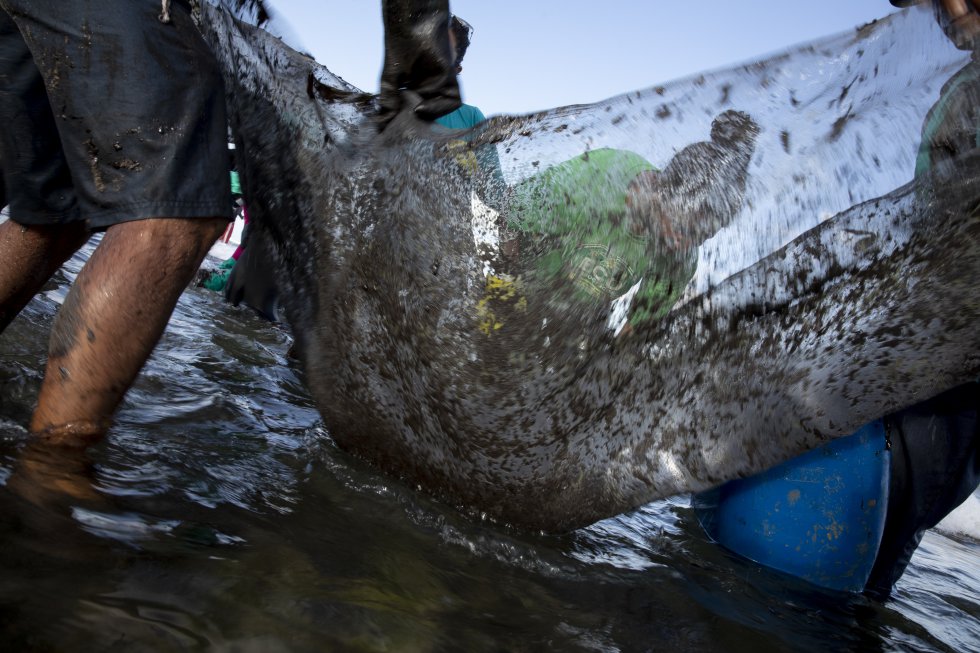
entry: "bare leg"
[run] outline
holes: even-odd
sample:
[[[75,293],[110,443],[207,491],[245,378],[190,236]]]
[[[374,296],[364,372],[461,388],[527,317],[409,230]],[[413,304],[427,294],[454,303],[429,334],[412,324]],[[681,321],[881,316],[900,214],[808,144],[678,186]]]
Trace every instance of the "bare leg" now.
[[[115,409],[159,339],[181,293],[192,278],[208,250],[227,225],[227,218],[209,219],[161,218],[122,223],[109,228],[98,247],[81,271],[53,324],[47,368],[30,429],[47,442],[67,446],[86,446],[102,436]]]
[[[23,226],[9,220],[0,225],[0,261],[4,262],[0,270],[0,333],[6,327],[63,263],[88,240],[89,234],[82,223],[63,226]]]

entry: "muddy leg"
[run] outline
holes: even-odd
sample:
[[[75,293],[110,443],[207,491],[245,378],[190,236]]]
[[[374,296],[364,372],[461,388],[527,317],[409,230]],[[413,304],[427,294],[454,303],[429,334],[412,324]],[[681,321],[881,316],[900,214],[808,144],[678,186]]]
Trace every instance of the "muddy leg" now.
[[[109,228],[100,244],[80,273],[53,325],[47,366],[31,428],[43,441],[66,446],[84,446],[98,439],[108,427],[109,419],[160,337],[180,295],[195,273],[208,250],[227,225],[227,219],[217,217],[209,219],[162,218],[121,223]]]
[[[4,262],[0,270],[0,333],[6,327],[63,263],[88,240],[89,234],[82,223],[62,226],[23,226],[9,220],[0,225],[0,261]]]

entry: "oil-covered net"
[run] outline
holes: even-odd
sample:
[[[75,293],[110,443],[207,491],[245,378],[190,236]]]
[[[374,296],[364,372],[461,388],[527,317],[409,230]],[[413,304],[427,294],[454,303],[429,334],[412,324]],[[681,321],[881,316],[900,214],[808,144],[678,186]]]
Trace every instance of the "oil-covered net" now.
[[[248,245],[267,249],[271,265],[261,273],[277,283],[316,400],[332,438],[342,447],[453,505],[505,522],[548,531],[579,526],[663,496],[704,488],[758,471],[895,410],[977,377],[980,309],[980,180],[978,176],[977,61],[955,48],[927,13],[912,11],[763,60],[617,96],[601,103],[520,116],[497,116],[469,131],[452,131],[403,114],[379,132],[373,98],[263,31],[205,5],[202,25],[224,69],[243,185],[255,228]],[[344,61],[324,62],[342,73]]]

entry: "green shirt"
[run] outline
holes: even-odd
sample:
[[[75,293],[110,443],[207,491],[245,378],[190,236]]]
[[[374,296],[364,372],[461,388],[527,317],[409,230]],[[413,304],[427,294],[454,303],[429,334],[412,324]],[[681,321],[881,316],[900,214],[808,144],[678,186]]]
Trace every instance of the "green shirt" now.
[[[477,107],[467,104],[463,104],[456,110],[448,114],[436,119],[436,123],[451,129],[469,129],[486,120],[485,116]]]
[[[539,255],[535,264],[535,273],[544,279],[567,278],[574,283],[577,297],[585,301],[609,301],[625,293],[642,278],[642,283],[634,300],[630,322],[662,317],[670,310],[693,275],[696,259],[691,251],[682,255],[667,253],[654,242],[655,234],[635,235],[628,227],[626,198],[629,185],[641,173],[655,169],[648,161],[633,152],[599,148],[549,168],[516,186],[510,209],[510,227],[526,234],[537,234],[542,242],[557,244]]]
[[[921,142],[916,161],[915,175],[918,176],[927,172],[942,159],[952,157],[980,146],[980,108],[977,104],[977,90],[980,85],[980,63],[972,61],[944,85],[937,103],[931,108],[924,125]]]

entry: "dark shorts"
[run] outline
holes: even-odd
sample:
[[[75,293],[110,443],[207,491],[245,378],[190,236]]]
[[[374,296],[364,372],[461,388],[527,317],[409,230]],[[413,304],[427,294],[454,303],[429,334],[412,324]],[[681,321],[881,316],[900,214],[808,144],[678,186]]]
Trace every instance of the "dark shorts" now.
[[[93,231],[126,221],[157,217],[231,217],[227,128],[223,84],[213,56],[191,20],[189,7],[180,0],[172,2],[170,25],[159,22],[161,0],[0,0],[0,170],[12,220],[25,225],[50,225],[84,220]]]
[[[892,453],[891,458],[888,505],[884,532],[866,590],[870,594],[882,600],[888,596],[894,583],[901,577],[926,530],[935,526],[974,492],[980,484],[980,380],[958,386],[926,401],[890,415],[884,418]]]

